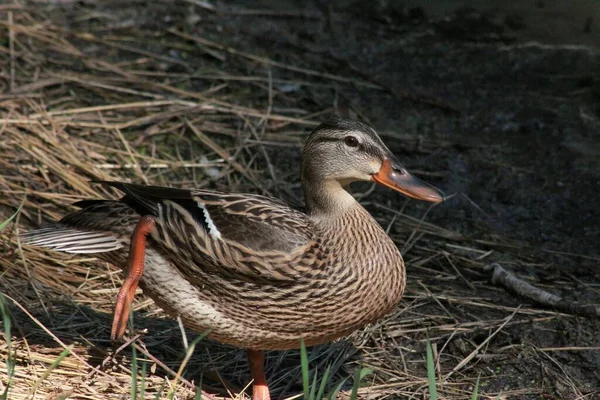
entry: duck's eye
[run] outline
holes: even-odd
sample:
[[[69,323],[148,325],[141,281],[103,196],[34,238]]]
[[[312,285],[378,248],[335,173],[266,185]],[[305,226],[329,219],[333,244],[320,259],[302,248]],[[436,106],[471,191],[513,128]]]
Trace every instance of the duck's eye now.
[[[344,142],[346,145],[350,147],[354,147],[358,146],[359,142],[357,138],[353,136],[348,136],[344,138]]]

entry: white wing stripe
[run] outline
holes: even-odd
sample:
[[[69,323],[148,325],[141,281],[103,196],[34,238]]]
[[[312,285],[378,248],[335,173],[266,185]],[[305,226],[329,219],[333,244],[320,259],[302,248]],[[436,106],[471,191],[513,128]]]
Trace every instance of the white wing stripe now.
[[[207,209],[206,210],[205,204],[200,201],[197,201],[197,205],[202,209],[206,224],[210,235],[220,239],[221,238],[221,234],[220,232],[212,220]]]
[[[21,238],[25,244],[50,248],[55,250],[78,254],[89,254],[107,252],[117,250],[124,246],[123,242],[107,233],[79,231],[75,229],[66,228],[58,226],[51,226],[26,233]]]

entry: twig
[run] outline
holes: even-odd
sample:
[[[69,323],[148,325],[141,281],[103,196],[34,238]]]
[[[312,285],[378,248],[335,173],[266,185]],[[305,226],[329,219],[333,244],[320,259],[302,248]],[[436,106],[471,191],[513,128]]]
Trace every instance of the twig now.
[[[28,119],[36,119],[59,116],[66,115],[72,115],[95,112],[112,111],[130,109],[140,109],[154,107],[174,105],[186,105],[194,108],[197,104],[191,102],[183,103],[179,100],[159,100],[157,101],[142,101],[117,104],[110,104],[97,106],[85,107],[47,112],[43,114],[33,114],[28,116]]]
[[[146,348],[144,343],[140,340],[137,341],[140,343],[134,343],[133,346],[139,351],[146,356],[155,363],[161,368],[172,376],[176,376],[177,373],[166,365],[166,364],[151,354]],[[191,389],[193,390],[197,387],[192,383],[184,378],[180,378],[181,383],[182,382]]]
[[[202,0],[186,0],[184,1],[194,5],[195,5],[208,11],[214,12],[216,11],[215,7],[211,2]]]
[[[494,285],[502,287],[508,291],[531,300],[535,303],[552,308],[562,312],[588,317],[600,317],[600,306],[591,304],[583,304],[576,302],[565,300],[558,296],[536,287],[520,279],[505,269],[499,263],[493,263],[485,266],[484,271],[491,272],[491,281]]]

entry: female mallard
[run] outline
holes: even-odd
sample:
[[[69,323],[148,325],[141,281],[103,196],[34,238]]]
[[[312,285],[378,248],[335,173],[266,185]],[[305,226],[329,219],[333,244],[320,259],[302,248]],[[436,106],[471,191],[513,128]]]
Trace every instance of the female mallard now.
[[[127,276],[118,296],[111,334],[113,340],[122,339],[136,287],[140,284],[144,292],[169,314],[180,316],[186,327],[208,334],[214,340],[248,349],[253,384],[253,400],[269,400],[269,392],[263,370],[264,350],[298,348],[302,338],[308,346],[338,338],[380,318],[392,310],[400,300],[405,286],[405,268],[400,252],[382,228],[347,190],[353,181],[374,181],[411,197],[436,203],[444,200],[439,191],[410,175],[401,165],[372,128],[361,122],[337,119],[318,126],[308,139],[304,148],[301,175],[307,213],[296,211],[275,199],[253,194],[234,194],[205,190],[189,190],[114,182],[102,182],[126,193],[121,200],[87,200],[76,203],[82,209],[64,217],[61,221],[26,234],[25,243],[71,253],[91,253],[126,270]]]

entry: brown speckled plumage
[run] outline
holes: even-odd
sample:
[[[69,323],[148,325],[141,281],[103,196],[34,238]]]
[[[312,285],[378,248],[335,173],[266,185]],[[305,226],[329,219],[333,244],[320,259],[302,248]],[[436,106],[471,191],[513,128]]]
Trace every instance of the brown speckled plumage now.
[[[403,261],[397,248],[376,221],[358,203],[341,218],[313,221],[307,215],[297,212],[258,196],[251,196],[246,204],[250,207],[260,206],[260,211],[274,214],[263,222],[276,225],[295,240],[294,246],[287,245],[284,251],[274,250],[251,230],[247,234],[253,239],[248,246],[239,241],[230,241],[222,230],[223,239],[215,239],[181,207],[167,202],[158,216],[156,230],[150,234],[152,254],[146,261],[146,267],[141,282],[143,290],[171,314],[181,314],[185,326],[201,332],[212,328],[211,338],[244,348],[267,349],[297,348],[301,337],[309,344],[321,343],[346,334],[385,315],[398,303],[404,289],[405,275]],[[119,238],[121,248],[112,252],[98,253],[98,257],[126,269],[129,236],[140,215],[125,203],[117,201],[98,201],[64,218],[60,224],[70,228],[91,229],[112,233]],[[182,306],[163,292],[169,281],[161,283],[161,267],[169,263],[173,276],[178,275],[200,290],[196,292],[197,301],[207,303],[236,323],[219,328],[199,315],[182,313]],[[226,209],[228,204],[238,205],[235,212],[242,216],[238,195],[225,195],[217,206]],[[201,192],[190,192],[190,196],[201,196]],[[177,279],[170,279],[177,291]]]
[[[201,332],[210,330],[210,337],[221,342],[256,350],[298,348],[301,337],[309,345],[319,344],[347,334],[382,317],[393,309],[401,298],[405,285],[404,263],[396,246],[380,226],[346,189],[349,183],[360,180],[373,180],[414,197],[436,202],[442,199],[438,192],[407,174],[370,126],[354,121],[336,120],[319,126],[308,139],[303,156],[302,177],[307,209],[306,214],[292,209],[275,199],[249,194],[230,194],[204,190],[189,190],[111,182],[103,182],[126,193],[121,200],[92,200],[80,202],[81,210],[65,216],[60,222],[25,235],[26,243],[74,253],[94,253],[100,258],[127,269],[130,238],[141,216],[150,216],[153,221],[145,247],[145,260],[140,284],[145,292],[170,314],[180,316],[187,327]]]

